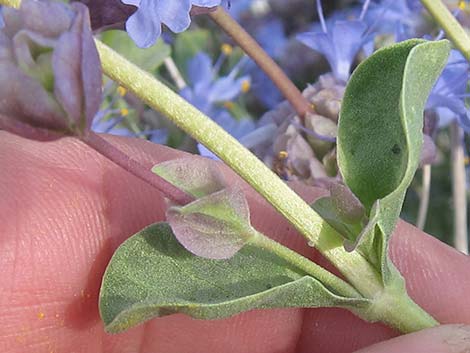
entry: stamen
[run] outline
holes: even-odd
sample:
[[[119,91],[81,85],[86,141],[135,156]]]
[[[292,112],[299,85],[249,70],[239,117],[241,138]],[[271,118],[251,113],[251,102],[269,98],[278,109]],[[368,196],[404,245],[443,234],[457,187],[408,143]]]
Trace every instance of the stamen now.
[[[229,56],[231,55],[233,51],[233,47],[229,44],[225,43],[221,45],[221,51],[224,55]]]
[[[324,16],[323,11],[321,0],[317,0],[316,3],[317,11],[322,29],[324,33],[328,33],[327,28]]]
[[[223,104],[224,107],[229,110],[233,109],[235,105],[232,101],[225,101]]]
[[[364,18],[366,14],[370,4],[370,0],[365,0],[365,1],[362,8],[359,18],[359,19],[361,22]]]
[[[125,117],[128,116],[129,112],[130,111],[126,108],[122,108],[121,110],[120,108],[120,112],[121,116]]]
[[[280,160],[284,160],[288,158],[288,152],[283,150],[278,153],[278,157]]]
[[[118,86],[117,90],[118,94],[122,97],[126,95],[127,91],[127,89],[121,86]]]
[[[243,80],[241,86],[241,90],[243,93],[247,93],[250,90],[251,86],[251,82],[248,80]]]

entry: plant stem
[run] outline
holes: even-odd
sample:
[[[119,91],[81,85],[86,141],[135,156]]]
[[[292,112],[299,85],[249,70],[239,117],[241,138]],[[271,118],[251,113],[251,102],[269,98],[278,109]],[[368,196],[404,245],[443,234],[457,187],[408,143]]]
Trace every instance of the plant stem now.
[[[467,59],[470,60],[470,38],[464,29],[450,11],[441,0],[420,0],[423,5],[442,28],[448,37]]]
[[[21,3],[21,0],[1,0],[1,4],[5,6],[16,8],[19,8]]]
[[[342,272],[361,294],[367,297],[373,296],[381,288],[380,275],[360,253],[356,252],[349,253],[344,250],[342,237],[331,227],[306,203],[261,161],[244,147],[234,138],[209,118],[149,74],[127,60],[98,40],[95,40],[101,59],[103,70],[109,77],[128,89],[150,106],[168,117],[179,127],[208,148],[223,160],[295,226],[297,230]]]
[[[350,285],[341,279],[325,269],[294,251],[273,240],[261,233],[255,230],[256,234],[249,243],[253,245],[267,250],[278,255],[289,263],[322,282],[326,287],[334,291],[335,294],[350,298],[364,298]]]
[[[176,65],[172,58],[168,57],[164,59],[164,63],[165,67],[169,73],[175,84],[178,89],[181,90],[188,86],[187,85]]]
[[[87,131],[83,136],[79,137],[80,140],[117,165],[121,167],[133,175],[154,187],[161,192],[164,196],[181,205],[183,205],[193,201],[192,197],[173,185],[144,167],[138,162],[130,157],[101,137],[92,131]]]
[[[430,193],[431,177],[431,164],[427,164],[422,167],[422,188],[420,197],[420,201],[418,214],[416,226],[423,231],[425,225],[429,206]]]
[[[453,197],[454,219],[454,245],[456,249],[468,255],[467,209],[466,175],[465,170],[463,144],[462,146],[463,132],[457,122],[453,122],[450,127],[451,137],[451,152]]]
[[[291,104],[298,115],[302,120],[306,113],[312,110],[312,104],[304,97],[300,91],[292,82],[278,65],[253,38],[250,34],[233,19],[220,5],[215,11],[209,13],[210,18],[219,25],[227,34],[231,36],[234,40],[244,51],[247,55],[251,57],[273,82],[279,89],[284,96]]]
[[[151,107],[166,115],[177,125],[208,148],[222,159],[294,225],[296,229],[342,273],[364,298],[384,298],[382,278],[373,265],[357,251],[349,253],[344,250],[342,237],[276,175],[228,133],[186,101],[152,76],[127,60],[99,41],[95,39],[104,73],[140,98]],[[379,315],[375,309],[376,318],[390,314],[390,318],[385,317],[384,321],[395,327],[414,330],[430,327],[436,324],[428,314],[413,302],[410,298],[406,297],[406,300],[402,300],[399,313],[393,307],[388,305],[379,310]],[[110,145],[102,145],[100,140],[88,135],[82,138],[101,153],[110,153],[108,149]],[[138,168],[127,155],[122,154],[118,159],[121,166],[127,169]],[[148,176],[142,171],[140,178],[146,181]],[[413,313],[410,320],[406,315],[408,311]],[[0,4],[6,4],[5,0],[0,0]],[[401,295],[406,296],[406,291]],[[20,4],[18,0],[14,4]]]

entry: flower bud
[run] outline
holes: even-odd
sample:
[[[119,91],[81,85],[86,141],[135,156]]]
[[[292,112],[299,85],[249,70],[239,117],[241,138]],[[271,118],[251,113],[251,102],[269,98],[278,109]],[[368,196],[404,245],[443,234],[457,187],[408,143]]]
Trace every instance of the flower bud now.
[[[20,9],[3,9],[5,26],[0,33],[0,81],[9,83],[0,86],[0,127],[25,137],[43,139],[56,138],[62,135],[79,135],[89,128],[101,102],[101,86],[102,76],[99,58],[90,27],[87,7],[78,3],[71,6],[58,2],[23,0]]]

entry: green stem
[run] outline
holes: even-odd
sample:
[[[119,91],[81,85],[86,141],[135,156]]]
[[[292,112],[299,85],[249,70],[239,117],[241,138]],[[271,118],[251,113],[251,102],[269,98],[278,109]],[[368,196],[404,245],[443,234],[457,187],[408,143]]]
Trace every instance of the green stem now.
[[[1,0],[1,4],[5,6],[16,8],[19,8],[21,3],[21,0]]]
[[[152,76],[125,59],[100,41],[96,39],[96,43],[101,59],[103,70],[109,77],[132,92],[150,106],[171,119],[174,123],[208,148],[223,160],[269,201],[279,211],[290,220],[306,237],[311,242],[318,243],[320,236],[325,227],[328,227],[321,217],[317,214],[275,174],[255,156],[244,147],[234,138],[209,118]],[[341,238],[337,235],[328,244],[332,246],[341,244]]]
[[[282,93],[285,98],[289,101],[302,120],[306,113],[312,110],[312,105],[302,94],[287,76],[279,66],[264,50],[243,27],[238,24],[220,5],[217,9],[209,14],[212,20],[218,24],[226,33],[232,37],[235,41],[244,51],[247,55],[251,57],[273,82]]]
[[[361,294],[358,292],[349,284],[325,269],[294,251],[273,240],[261,233],[255,230],[255,235],[249,243],[253,245],[267,250],[277,255],[292,265],[310,275],[324,284],[325,286],[334,291],[335,294],[350,298],[362,298]]]
[[[402,284],[391,284],[373,300],[372,306],[364,316],[367,321],[381,321],[395,328],[403,333],[415,332],[425,328],[430,328],[438,325],[439,323],[412,300],[407,294]]]
[[[381,288],[380,275],[363,256],[356,252],[349,253],[344,250],[341,236],[331,227],[306,203],[260,160],[244,147],[234,138],[209,118],[149,74],[127,60],[98,40],[95,41],[100,55],[104,72],[112,79],[128,89],[151,107],[167,116],[178,126],[213,152],[223,160],[295,226],[300,233],[341,271],[350,282],[366,297],[371,297]]]
[[[100,55],[103,71],[112,79],[128,89],[150,106],[170,118],[173,122],[216,154],[262,195],[271,204],[295,226],[297,230],[341,272],[363,297],[376,299],[382,297],[383,289],[380,273],[357,251],[349,253],[344,250],[342,237],[331,227],[307,204],[269,169],[235,139],[202,113],[152,76],[127,60],[99,41],[95,40]],[[415,329],[428,327],[435,324],[426,318],[430,316],[409,299],[416,309],[413,321],[417,317],[422,317]],[[405,304],[399,314],[395,313],[391,320],[383,319],[394,327],[401,327],[403,321],[407,321],[407,308]],[[8,1],[8,4],[18,5],[20,1]],[[7,0],[0,0],[0,4],[7,4]],[[381,310],[394,311],[385,307]]]
[[[470,39],[465,30],[460,24],[444,3],[440,0],[421,0],[421,2],[424,6],[443,29],[447,36],[468,60],[470,60]]]

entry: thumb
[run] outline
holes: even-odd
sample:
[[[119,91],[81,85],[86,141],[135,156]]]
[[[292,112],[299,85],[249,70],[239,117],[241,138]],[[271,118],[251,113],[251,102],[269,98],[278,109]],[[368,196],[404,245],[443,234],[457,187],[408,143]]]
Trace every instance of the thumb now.
[[[400,336],[374,345],[355,352],[358,353],[400,353],[404,352],[411,353],[461,353],[470,352],[470,326],[462,325],[444,325],[424,330],[406,335]]]

